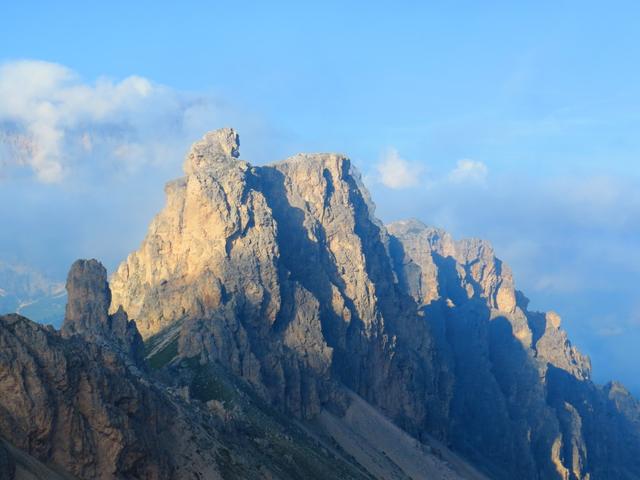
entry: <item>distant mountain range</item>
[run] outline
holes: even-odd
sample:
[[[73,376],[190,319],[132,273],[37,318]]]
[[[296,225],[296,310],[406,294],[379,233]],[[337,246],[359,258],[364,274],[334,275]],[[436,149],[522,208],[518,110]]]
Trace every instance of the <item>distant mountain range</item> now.
[[[9,313],[19,313],[39,322],[52,324],[59,327],[64,317],[64,312],[66,301],[66,293],[63,283],[51,280],[36,270],[27,266],[0,261],[0,314]]]
[[[191,147],[184,164],[185,176],[166,185],[167,205],[154,219],[140,248],[125,259],[108,282],[105,268],[96,260],[78,260],[67,278],[68,306],[61,330],[44,327],[15,314],[0,319],[0,439],[0,478],[14,478],[28,463],[80,479],[466,479],[640,479],[640,404],[621,384],[596,385],[591,379],[591,361],[571,344],[557,313],[529,311],[527,297],[517,289],[510,268],[498,259],[490,244],[478,239],[455,240],[447,233],[411,219],[385,226],[375,218],[373,204],[351,160],[340,154],[302,154],[271,165],[255,166],[239,159],[239,138],[232,128],[211,132]]]

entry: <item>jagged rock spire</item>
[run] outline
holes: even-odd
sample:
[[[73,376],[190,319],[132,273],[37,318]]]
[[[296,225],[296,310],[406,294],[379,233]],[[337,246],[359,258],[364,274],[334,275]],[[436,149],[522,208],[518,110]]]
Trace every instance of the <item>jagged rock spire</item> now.
[[[63,333],[69,336],[75,334],[83,335],[89,332],[93,334],[105,332],[108,327],[108,310],[111,303],[111,293],[107,280],[107,273],[105,267],[95,259],[89,260],[78,260],[74,262],[68,274],[66,285],[68,296],[64,322],[62,328]]]
[[[143,343],[134,321],[129,321],[127,314],[120,306],[113,315],[108,314],[112,298],[105,267],[96,259],[89,260],[78,260],[74,262],[68,274],[66,286],[68,294],[68,301],[62,330],[62,334],[67,337],[78,335],[92,342],[108,342],[122,350],[136,362],[142,364],[143,354]]]
[[[193,144],[186,158],[183,168],[185,173],[188,175],[194,174],[195,172],[205,170],[218,162],[231,160],[239,157],[239,136],[235,130],[231,128],[224,128],[206,133],[201,140]]]

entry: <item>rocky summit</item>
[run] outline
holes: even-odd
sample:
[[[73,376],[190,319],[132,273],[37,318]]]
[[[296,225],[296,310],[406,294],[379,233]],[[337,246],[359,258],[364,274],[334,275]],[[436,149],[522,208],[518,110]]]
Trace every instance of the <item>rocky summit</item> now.
[[[372,201],[350,159],[340,154],[302,154],[267,166],[254,166],[240,158],[238,134],[230,128],[209,133],[191,147],[184,164],[184,177],[166,184],[167,206],[155,217],[140,248],[126,259],[108,281],[104,267],[94,260],[75,262],[68,276],[66,317],[60,333],[13,314],[0,318],[0,470],[7,477],[35,478],[44,469],[69,478],[198,478],[563,479],[640,479],[640,404],[618,382],[599,387],[591,381],[591,362],[571,344],[556,312],[529,312],[527,297],[516,289],[511,269],[497,258],[490,244],[480,240],[455,240],[445,232],[412,220],[385,226],[376,218]]]

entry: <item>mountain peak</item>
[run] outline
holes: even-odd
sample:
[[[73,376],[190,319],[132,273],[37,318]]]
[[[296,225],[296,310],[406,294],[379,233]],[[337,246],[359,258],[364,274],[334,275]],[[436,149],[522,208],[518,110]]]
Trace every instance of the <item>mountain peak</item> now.
[[[201,365],[219,365],[248,384],[261,400],[299,419],[312,419],[328,409],[343,412],[348,400],[343,388],[353,391],[407,431],[418,436],[434,434],[483,467],[494,478],[569,478],[569,467],[574,478],[614,478],[600,474],[613,466],[610,453],[615,451],[626,467],[637,456],[639,443],[613,441],[600,448],[599,438],[617,438],[628,421],[599,422],[605,400],[590,380],[590,362],[571,344],[557,314],[529,312],[516,289],[510,268],[497,258],[490,243],[478,239],[456,240],[446,232],[413,220],[383,226],[373,215],[374,206],[347,156],[335,153],[302,153],[272,164],[254,166],[237,159],[238,137],[232,128],[210,132],[193,146],[185,162],[186,177],[168,184],[166,207],[156,216],[139,250],[131,254],[111,277],[112,309],[120,304],[134,319],[152,348],[147,360],[167,372],[197,358]],[[601,428],[601,434],[576,429],[581,422]],[[628,431],[631,439],[640,438],[635,430]],[[633,405],[628,408],[630,419],[636,410]]]
[[[206,133],[202,139],[193,144],[186,158],[184,165],[184,170],[187,175],[193,174],[199,171],[205,170],[217,163],[231,160],[239,157],[239,136],[233,128],[226,127]]]

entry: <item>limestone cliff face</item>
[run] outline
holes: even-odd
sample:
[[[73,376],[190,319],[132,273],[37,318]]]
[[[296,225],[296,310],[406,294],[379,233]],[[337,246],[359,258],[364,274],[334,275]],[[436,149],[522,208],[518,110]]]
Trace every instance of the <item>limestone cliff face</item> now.
[[[445,231],[427,226],[415,220],[397,222],[388,226],[389,232],[401,242],[401,246],[395,245],[405,251],[399,271],[403,285],[420,305],[427,305],[436,299],[447,298],[457,304],[475,297],[481,297],[485,299],[488,306],[505,312],[514,312],[516,305],[516,301],[511,270],[497,259],[490,244],[484,240],[470,239],[456,241]]]
[[[153,384],[141,371],[143,358],[141,338],[135,326],[121,309],[113,315],[108,314],[111,296],[104,267],[95,260],[79,260],[73,264],[67,279],[68,303],[62,332],[32,322],[18,315],[0,316],[0,436],[25,453],[81,479],[146,478],[150,479],[191,478],[197,471],[215,478],[219,477],[215,460],[215,450],[190,455],[191,469],[182,472],[186,458],[182,455],[192,449],[197,440],[215,442],[197,423],[191,421],[189,413],[161,387]]]
[[[172,369],[195,359],[200,365],[220,365],[247,381],[259,395],[278,408],[301,417],[314,417],[324,406],[338,411],[348,402],[340,392],[347,385],[417,439],[434,434],[473,460],[494,478],[634,478],[640,444],[618,440],[638,430],[613,399],[590,382],[590,362],[570,344],[556,314],[528,312],[526,297],[516,291],[510,269],[497,259],[489,243],[477,240],[455,241],[446,233],[414,222],[402,222],[386,228],[374,218],[371,201],[349,159],[339,154],[299,155],[269,166],[257,167],[238,159],[239,141],[235,131],[226,129],[208,134],[193,146],[184,163],[185,176],[166,185],[167,205],[153,221],[142,246],[122,263],[112,278],[112,313],[121,306],[133,317],[151,349],[150,359]],[[616,467],[615,458],[622,460],[627,470]],[[596,443],[599,433],[612,441]],[[616,421],[604,422],[605,415],[613,415]]]
[[[65,340],[56,332],[16,315],[0,317],[0,400],[0,435],[17,447],[42,461],[55,465],[82,479],[145,478],[153,479],[186,478],[177,472],[182,461],[178,452],[189,446],[184,443],[188,431],[197,432],[184,418],[184,414],[162,392],[140,378],[117,353],[106,347],[84,341],[80,336]],[[212,452],[196,460],[200,467],[211,461],[213,465],[202,469],[216,476],[214,456]]]
[[[528,300],[522,293],[516,290],[511,269],[496,257],[492,246],[486,241],[475,239],[464,239],[456,242],[446,231],[427,226],[415,220],[397,222],[387,226],[389,232],[392,236],[392,251],[401,284],[414,298],[419,305],[426,306],[444,303],[450,310],[468,303],[478,301],[487,309],[488,317],[502,317],[508,322],[514,336],[524,348],[541,360],[543,365],[547,362],[555,367],[563,369],[580,379],[589,379],[591,368],[589,359],[581,354],[569,341],[565,331],[561,329],[561,317],[555,312],[540,313],[527,311]]]
[[[282,416],[277,417],[251,395],[243,392],[246,387],[213,367],[197,361],[178,366],[165,377],[158,378],[134,354],[140,337],[135,326],[120,308],[115,315],[108,315],[111,294],[104,267],[95,260],[79,260],[71,267],[67,283],[69,303],[63,331],[59,332],[14,314],[0,317],[0,479],[77,479],[86,480],[139,479],[162,480],[242,478],[251,479],[341,478],[362,480],[368,477],[359,465],[339,457],[330,444],[320,448],[318,441]]]
[[[434,355],[427,324],[419,318],[412,299],[398,288],[384,242],[384,233],[370,215],[367,199],[347,158],[334,154],[300,155],[271,166],[254,167],[236,158],[239,138],[231,129],[210,133],[193,146],[184,164],[185,177],[167,184],[167,206],[153,221],[143,245],[122,264],[112,277],[113,307],[120,305],[135,319],[143,336],[149,337],[180,322],[179,347],[181,357],[198,357],[218,360],[248,381],[275,404],[302,416],[313,416],[334,393],[332,385],[337,378],[396,418],[416,427],[438,419],[446,407],[435,395],[442,390],[435,386],[441,379],[434,375]]]
[[[619,388],[599,389],[590,382],[591,363],[569,341],[556,312],[539,313],[527,311],[528,300],[515,289],[511,270],[499,260],[488,243],[477,240],[454,241],[449,234],[414,221],[402,221],[387,226],[391,235],[391,250],[400,281],[422,307],[426,317],[437,323],[440,329],[439,343],[454,365],[455,381],[451,412],[451,440],[458,449],[480,462],[490,460],[492,475],[525,478],[636,478],[640,470],[626,473],[618,465],[635,465],[640,446],[637,440],[640,430],[625,418],[637,417],[640,408]],[[620,435],[630,435],[631,442],[620,441]]]

